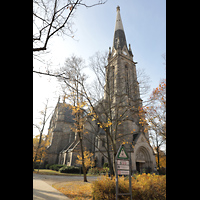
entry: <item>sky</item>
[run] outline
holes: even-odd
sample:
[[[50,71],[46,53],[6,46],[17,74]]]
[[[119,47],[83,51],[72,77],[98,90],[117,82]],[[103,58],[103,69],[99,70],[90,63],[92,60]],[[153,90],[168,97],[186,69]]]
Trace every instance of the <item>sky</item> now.
[[[116,7],[120,5],[120,12],[125,33],[127,44],[131,43],[131,48],[134,56],[133,59],[137,64],[135,69],[144,68],[146,73],[150,78],[151,91],[159,85],[160,80],[166,76],[166,66],[164,65],[165,61],[162,56],[162,55],[166,53],[166,0],[108,0],[105,4],[91,8],[79,7],[75,14],[73,30],[75,30],[74,39],[66,36],[52,38],[48,46],[48,53],[41,57],[50,64],[50,69],[55,70],[63,65],[66,58],[74,54],[85,59],[86,65],[90,56],[94,55],[95,52],[99,51],[103,52],[108,50],[113,45],[113,41],[116,15]],[[40,116],[39,111],[43,110],[46,99],[49,98],[49,111],[55,108],[59,95],[62,94],[58,83],[54,77],[50,77],[33,73],[33,123],[38,124]],[[35,70],[45,71],[46,69],[44,63],[34,60],[33,62]],[[44,134],[47,134],[49,123],[47,123],[45,129]],[[33,128],[33,134],[37,135],[38,131]],[[90,75],[91,71],[86,72]]]

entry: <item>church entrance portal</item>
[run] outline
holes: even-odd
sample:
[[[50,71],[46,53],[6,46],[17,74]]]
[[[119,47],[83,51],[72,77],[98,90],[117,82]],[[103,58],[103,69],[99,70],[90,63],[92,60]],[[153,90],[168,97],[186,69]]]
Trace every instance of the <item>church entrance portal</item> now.
[[[142,173],[143,173],[143,172],[145,169],[144,165],[145,167],[144,163],[145,165],[145,162],[136,162],[136,168],[137,172]]]
[[[142,173],[147,172],[145,173],[150,173],[152,170],[152,162],[150,158],[150,156],[148,150],[144,147],[142,146],[137,150],[136,155],[136,168],[137,172]]]

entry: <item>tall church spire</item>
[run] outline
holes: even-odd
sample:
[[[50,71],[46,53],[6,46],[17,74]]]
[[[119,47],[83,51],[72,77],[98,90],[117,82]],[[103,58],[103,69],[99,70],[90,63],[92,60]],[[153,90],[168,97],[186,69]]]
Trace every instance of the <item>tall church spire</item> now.
[[[117,10],[117,14],[116,18],[115,29],[113,43],[113,47],[117,50],[118,48],[121,49],[124,47],[125,44],[127,48],[125,33],[124,32],[124,31],[122,22],[120,14],[120,8],[118,5]]]

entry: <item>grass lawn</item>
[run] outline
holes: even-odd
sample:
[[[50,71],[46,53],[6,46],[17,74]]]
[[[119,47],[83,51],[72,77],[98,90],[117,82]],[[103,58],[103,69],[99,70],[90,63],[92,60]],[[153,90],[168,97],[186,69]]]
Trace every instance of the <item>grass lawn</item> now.
[[[58,171],[47,169],[39,169],[39,173],[37,169],[36,169],[32,172],[34,173],[44,175],[53,175],[68,176],[83,176],[83,174],[75,174],[65,173],[61,173]]]
[[[83,176],[83,174],[82,174],[78,173],[80,174],[66,173],[61,173],[58,171],[53,170],[49,169],[39,169],[39,171],[38,173],[38,169],[36,169],[32,172],[36,174],[47,175],[53,175],[68,176]],[[87,174],[87,176],[98,176],[100,175],[95,175]]]
[[[68,197],[74,200],[92,200],[92,191],[91,187],[92,183],[90,182],[76,181],[72,181],[74,182],[66,182],[53,184],[52,186],[56,189],[61,192]]]

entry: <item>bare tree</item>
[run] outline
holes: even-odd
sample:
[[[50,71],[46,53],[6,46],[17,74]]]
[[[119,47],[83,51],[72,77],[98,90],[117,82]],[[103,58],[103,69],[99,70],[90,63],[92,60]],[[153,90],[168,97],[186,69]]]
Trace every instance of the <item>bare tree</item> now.
[[[67,59],[66,58],[65,66],[60,69],[59,73],[65,75],[66,78],[61,78],[60,76],[59,81],[61,82],[63,90],[65,97],[73,103],[74,107],[73,109],[76,110],[77,107],[80,112],[79,108],[80,104],[89,106],[88,107],[85,111],[86,114],[85,121],[90,124],[91,128],[89,130],[86,128],[82,129],[81,124],[79,122],[83,120],[83,117],[75,111],[77,116],[76,124],[76,127],[79,127],[78,133],[79,132],[80,133],[79,138],[81,147],[82,155],[83,157],[83,149],[82,147],[83,143],[82,139],[92,144],[97,148],[98,148],[101,153],[110,161],[109,156],[110,152],[108,147],[107,152],[108,156],[102,152],[91,138],[85,136],[84,131],[89,132],[97,136],[98,130],[99,130],[97,126],[93,126],[92,120],[91,120],[94,116],[96,111],[98,114],[101,119],[94,124],[99,123],[103,124],[108,127],[106,124],[104,117],[103,118],[99,115],[103,113],[99,111],[98,112],[99,107],[97,104],[98,102],[100,106],[101,104],[99,101],[98,95],[93,95],[94,93],[96,94],[96,92],[92,91],[90,86],[89,88],[87,84],[86,83],[86,75],[81,71],[84,67],[82,59],[75,56],[73,56]],[[106,78],[102,75],[102,82]],[[84,163],[84,156],[82,160]],[[100,61],[99,64],[103,64]],[[111,166],[111,172],[112,170],[112,164]]]
[[[89,87],[86,83],[86,75],[82,73],[79,66],[81,63],[77,57],[73,56],[67,60],[65,68],[61,68],[58,74],[65,74],[65,78],[60,79],[64,84],[64,89],[67,85],[68,94],[65,90],[65,95],[71,98],[77,99],[77,96],[83,100],[87,105],[88,109],[86,110],[87,114],[87,122],[90,123],[93,128],[87,131],[93,132],[94,136],[99,138],[101,140],[105,139],[106,145],[104,146],[106,154],[95,144],[100,153],[102,153],[108,160],[110,171],[113,176],[115,172],[114,163],[114,159],[116,155],[117,151],[117,147],[119,143],[127,143],[127,138],[132,135],[136,131],[141,131],[143,126],[139,123],[139,118],[133,115],[134,120],[140,128],[141,130],[127,130],[127,133],[121,133],[124,127],[126,127],[132,120],[133,122],[132,113],[139,112],[137,103],[133,105],[130,101],[135,101],[133,100],[129,100],[126,95],[122,95],[118,94],[117,102],[113,103],[113,99],[115,94],[112,83],[109,80],[113,78],[112,73],[106,72],[105,66],[107,65],[107,53],[103,53],[97,52],[94,56],[90,58],[90,68],[94,71],[95,75],[95,81],[91,85],[94,87]],[[100,129],[105,133],[105,138],[101,138],[98,134]],[[95,122],[96,126],[92,124],[92,122]],[[95,142],[88,139],[91,143]],[[130,146],[132,143],[130,139]],[[79,85],[79,88],[76,86]]]
[[[149,100],[150,104],[145,108],[147,121],[148,122],[148,126],[150,138],[153,146],[156,151],[157,161],[157,165],[160,172],[160,148],[165,144],[166,140],[166,79],[163,79],[160,83],[158,87],[154,89],[151,95]]]
[[[51,115],[53,111],[51,111],[49,115],[47,112],[48,112],[48,98],[46,101],[44,110],[40,111],[41,116],[41,120],[40,125],[34,124],[33,125],[34,127],[38,129],[39,133],[39,139],[38,146],[36,148],[35,154],[33,162],[33,171],[36,165],[36,162],[38,158],[38,153],[41,147],[42,140],[43,134],[44,129],[47,121]]]
[[[92,98],[87,98],[92,108],[94,115],[93,115],[96,121],[105,132],[107,145],[105,147],[107,154],[110,170],[111,168],[111,174],[114,174],[115,169],[114,166],[114,159],[116,155],[117,151],[117,145],[120,143],[125,143],[131,145],[131,139],[129,143],[127,137],[129,137],[136,131],[144,131],[145,124],[139,124],[140,116],[136,118],[137,113],[139,113],[139,105],[134,98],[130,93],[134,92],[135,85],[129,85],[134,84],[127,81],[126,74],[122,74],[122,79],[120,80],[128,83],[124,84],[124,88],[119,88],[123,91],[125,91],[129,94],[127,99],[127,95],[120,94],[116,94],[116,87],[114,90],[114,77],[115,75],[114,68],[110,67],[105,68],[108,64],[108,52],[100,53],[102,52],[96,52],[90,59],[90,67],[96,75],[94,83],[92,83],[93,87],[93,92]],[[149,84],[150,80],[149,76],[146,74],[144,69],[138,71],[137,75],[137,79],[139,83],[140,87],[140,96],[145,96],[149,92],[150,86]],[[135,130],[134,128],[131,130],[127,130],[127,133],[122,133],[123,127],[127,127],[128,123],[132,123],[134,120],[138,126],[140,130]],[[89,101],[91,99],[94,101]],[[93,107],[93,102],[95,103]],[[136,115],[133,115],[134,112]],[[113,163],[110,161],[113,160]],[[112,155],[110,154],[112,151]]]
[[[47,46],[51,38],[56,35],[58,36],[62,34],[66,35],[73,38],[74,37],[74,33],[72,29],[72,25],[73,23],[72,21],[75,10],[77,10],[79,6],[84,6],[88,8],[91,7],[103,4],[108,0],[94,0],[91,4],[87,3],[87,0],[34,0],[33,3],[33,52],[43,51],[47,50]]]
[[[60,69],[65,76],[69,78],[67,79],[61,78],[58,80],[65,83],[62,87],[64,93],[68,100],[70,100],[73,105],[71,105],[72,112],[75,116],[75,121],[71,129],[78,137],[79,142],[80,146],[81,154],[82,159],[81,159],[83,170],[84,178],[84,182],[87,182],[86,169],[87,171],[85,164],[83,140],[84,131],[83,126],[84,118],[83,120],[84,110],[81,108],[85,105],[84,104],[82,93],[82,85],[79,83],[86,80],[85,74],[81,72],[84,68],[84,60],[73,55],[69,58],[67,58],[65,62],[65,66]]]
[[[89,65],[90,69],[94,72],[95,76],[95,79],[91,85],[92,85],[91,90],[93,95],[96,95],[92,98],[97,100],[97,102],[102,99],[104,95],[105,77],[105,67],[107,64],[108,51],[102,52],[97,51],[94,55],[89,58],[90,63]]]
[[[149,75],[147,75],[144,68],[138,68],[137,71],[137,78],[140,86],[139,90],[140,88],[140,96],[142,99],[146,98],[149,93],[150,89],[150,83],[151,81]],[[144,105],[144,104],[148,102],[149,101],[145,102],[143,100],[143,107]]]

